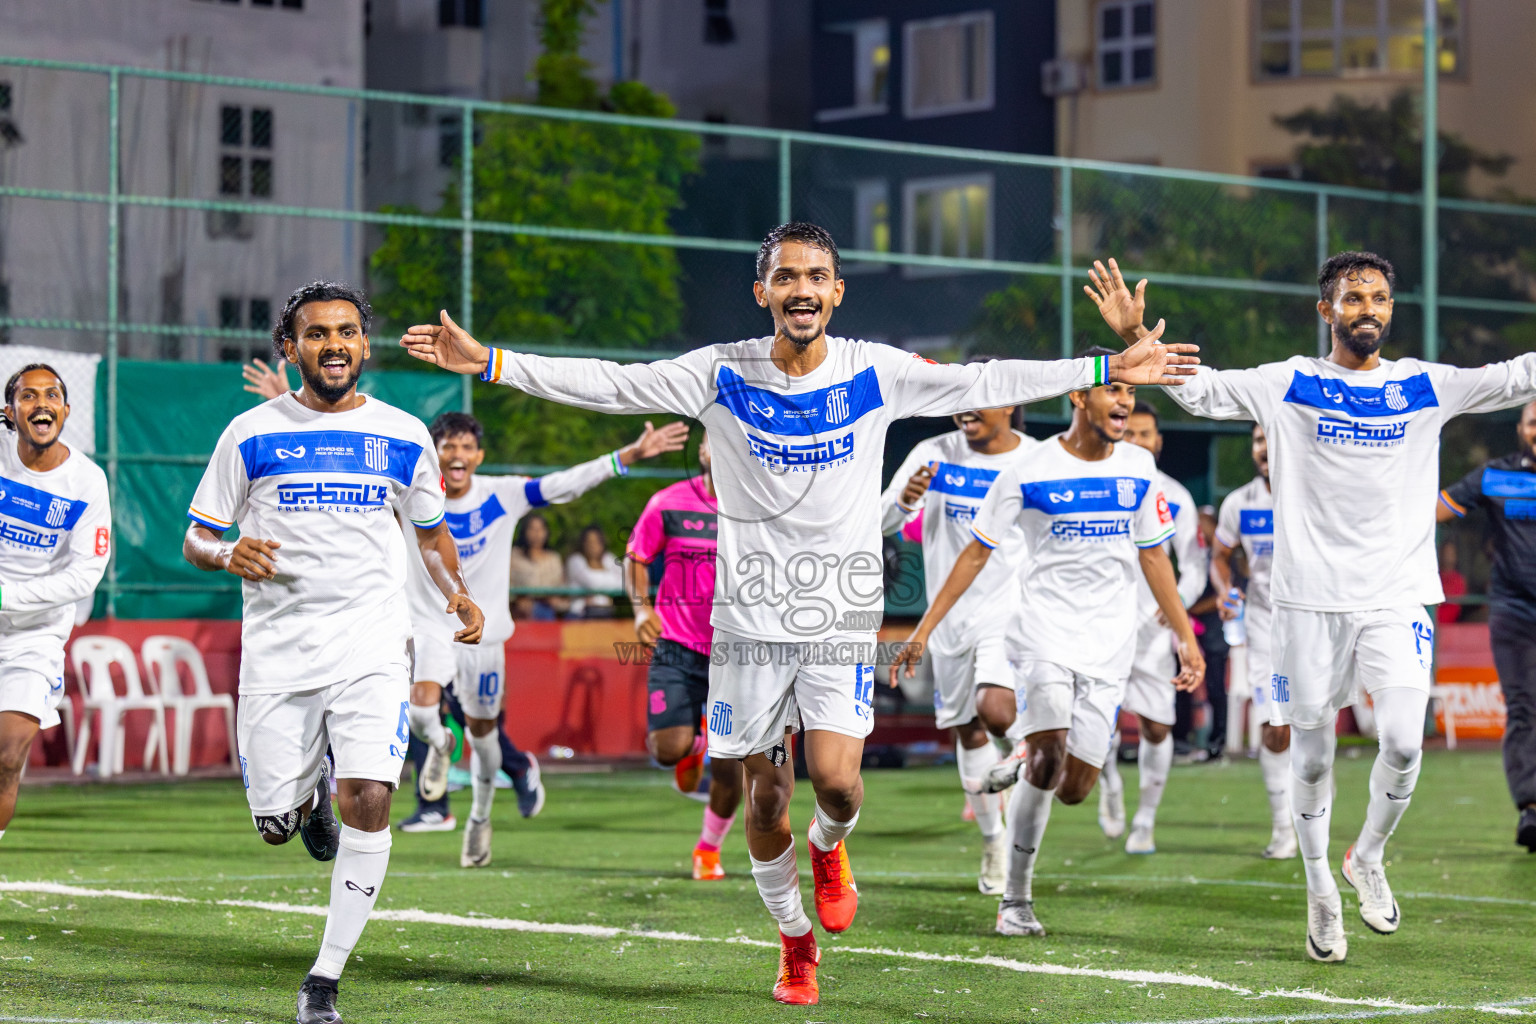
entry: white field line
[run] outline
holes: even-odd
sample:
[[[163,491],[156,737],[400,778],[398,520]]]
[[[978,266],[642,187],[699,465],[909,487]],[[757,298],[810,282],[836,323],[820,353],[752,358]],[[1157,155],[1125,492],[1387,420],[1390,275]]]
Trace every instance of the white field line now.
[[[1532,1015],[1524,1011],[1487,1005],[1473,1006],[1432,1006],[1317,1013],[1268,1015],[1262,1016],[1228,1016],[1197,1018],[1177,1018],[1154,1021],[1107,1021],[1100,1024],[1304,1024],[1308,1022],[1327,1022],[1411,1017],[1450,1012],[1475,1010],[1523,1016]]]
[[[33,1016],[10,1016],[0,1015],[0,1024],[164,1024],[164,1022],[114,1020],[91,1018],[68,1018]]]
[[[926,962],[956,963],[1005,969],[1021,973],[1074,977],[1089,977],[1142,985],[1178,986],[1220,991],[1247,998],[1278,998],[1418,1013],[1448,1007],[1424,1006],[1387,999],[1347,998],[1310,990],[1272,990],[1261,992],[1202,976],[1163,971],[1098,969],[1047,963],[1034,963],[993,956],[974,957],[879,947],[827,946],[822,952],[858,954]],[[719,939],[679,932],[621,928],[598,925],[552,923],[480,916],[473,917],[412,909],[376,909],[371,917],[378,920],[527,933],[559,934],[606,939],[628,937],[672,942],[723,943],[778,949],[777,943],[739,937]],[[325,918],[328,907],[271,901],[219,899],[207,900],[122,890],[104,890],[44,881],[24,882],[0,882],[0,892],[24,892],[80,898],[111,898],[252,909]]]
[[[1276,891],[1305,892],[1305,885],[1301,883],[1235,879],[1215,879],[1194,877],[1115,875],[1064,872],[1060,873],[1037,873],[1034,878],[1044,881],[1057,881],[1253,888]],[[282,873],[278,874],[171,876],[148,878],[95,879],[79,877],[70,879],[72,883],[81,885],[195,883],[298,880],[315,881],[319,876],[313,873]],[[1417,899],[1536,908],[1536,900],[1502,897],[1426,892],[1393,891],[1398,899]],[[858,878],[975,880],[975,873],[955,872],[917,872],[860,870],[855,873]],[[391,872],[389,878],[463,878],[463,871],[421,872]],[[502,877],[556,870],[552,868],[522,868],[516,871],[502,871]],[[810,877],[809,867],[801,869],[802,877]],[[641,872],[634,876],[654,877],[654,873]]]

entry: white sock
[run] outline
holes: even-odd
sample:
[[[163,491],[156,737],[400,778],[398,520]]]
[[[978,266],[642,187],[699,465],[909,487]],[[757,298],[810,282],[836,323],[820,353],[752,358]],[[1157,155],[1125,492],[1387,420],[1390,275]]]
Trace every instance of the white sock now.
[[[1261,744],[1259,749],[1258,758],[1272,816],[1272,828],[1276,833],[1292,826],[1288,792],[1288,784],[1290,761],[1289,751],[1273,752]]]
[[[1051,811],[1053,791],[1037,788],[1021,775],[1015,786],[1008,813],[1008,830],[1011,849],[1008,859],[1008,867],[1004,898],[1011,901],[1032,900],[1032,876],[1039,849]]]
[[[4,833],[5,829],[0,829],[0,838],[3,838]]]
[[[1140,741],[1138,751],[1139,781],[1139,797],[1138,808],[1132,822],[1132,828],[1152,828],[1155,823],[1156,813],[1169,777],[1173,754],[1173,741],[1170,734],[1160,743],[1153,744],[1143,737]]]
[[[1117,729],[1112,736],[1108,753],[1100,774],[1099,785],[1103,787],[1105,792],[1112,794],[1121,792],[1123,788],[1123,781],[1118,768],[1118,755],[1121,739],[1121,733]]]
[[[339,849],[334,865],[328,913],[320,952],[311,973],[335,979],[339,977],[369,918],[386,873],[392,838],[390,829],[374,832],[365,832],[342,824]]]
[[[975,749],[968,749],[956,741],[956,758],[962,785],[982,835],[989,839],[1002,832],[1001,807],[996,795],[983,793],[979,791],[987,771],[1001,760],[1000,752],[990,741]]]
[[[495,794],[495,779],[502,766],[502,755],[498,734],[493,730],[480,738],[468,732],[467,737],[472,753],[472,801],[471,818],[483,821],[489,817]]]
[[[439,750],[445,749],[448,743],[448,733],[442,723],[437,706],[428,706],[411,703],[408,707],[408,717],[410,732],[426,744]]]
[[[804,912],[800,893],[795,845],[792,837],[788,849],[775,860],[761,861],[750,857],[753,875],[759,894],[768,910],[778,923],[781,932],[788,937],[802,936],[811,930],[811,922]]]
[[[833,820],[817,803],[812,823],[808,832],[809,841],[823,852],[830,852],[851,833],[857,822],[860,811],[855,811],[851,819],[845,822]]]
[[[1326,895],[1337,889],[1327,862],[1331,817],[1332,773],[1330,768],[1316,783],[1305,783],[1292,773],[1290,799],[1294,825],[1303,859],[1308,890],[1318,895]]]
[[[1411,766],[1402,770],[1394,770],[1387,762],[1387,753],[1381,752],[1375,761],[1369,779],[1369,798],[1364,825],[1355,845],[1354,856],[1365,862],[1378,864],[1383,860],[1386,843],[1407,809],[1422,765],[1422,755],[1415,757]]]

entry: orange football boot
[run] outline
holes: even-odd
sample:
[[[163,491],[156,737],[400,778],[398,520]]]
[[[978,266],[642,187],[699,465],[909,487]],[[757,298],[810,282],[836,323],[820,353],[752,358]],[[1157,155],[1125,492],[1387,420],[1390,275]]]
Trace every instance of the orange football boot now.
[[[816,975],[816,970],[820,957],[813,931],[808,931],[805,935],[792,938],[781,934],[781,952],[780,971],[773,992],[775,1000],[781,1003],[799,1005],[813,1005],[819,1003],[819,991]]]
[[[720,862],[720,850],[707,850],[696,847],[693,852],[692,869],[693,880],[708,881],[722,880],[726,877]]]
[[[841,840],[832,851],[824,852],[808,841],[814,880],[815,907],[821,924],[828,932],[839,933],[846,930],[851,924],[857,911],[858,895],[852,874],[845,843]]]

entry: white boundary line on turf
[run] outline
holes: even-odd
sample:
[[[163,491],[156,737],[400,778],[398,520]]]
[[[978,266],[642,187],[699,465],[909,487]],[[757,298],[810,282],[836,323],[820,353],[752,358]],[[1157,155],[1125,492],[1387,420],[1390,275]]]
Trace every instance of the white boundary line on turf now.
[[[1271,990],[1260,992],[1207,977],[1173,972],[1103,969],[1021,961],[997,956],[974,957],[879,947],[824,946],[823,950],[928,962],[956,963],[999,968],[1023,973],[1073,977],[1089,977],[1138,984],[1188,987],[1225,992],[1246,998],[1278,998],[1418,1013],[1449,1007],[1416,1005],[1388,999],[1348,998],[1310,990]],[[719,939],[679,932],[621,928],[598,925],[550,923],[491,917],[472,917],[413,909],[376,909],[371,917],[378,920],[527,933],[560,934],[609,939],[624,936],[662,941],[736,944],[777,950],[779,944],[736,936]],[[215,899],[209,900],[122,890],[100,890],[44,881],[24,882],[0,881],[0,892],[25,892],[82,898],[117,898],[178,904],[245,908],[280,913],[326,917],[328,907],[255,900]]]
[[[35,1016],[8,1016],[0,1015],[0,1021],[4,1024],[164,1024],[164,1022],[87,1018],[66,1018]]]
[[[1429,1014],[1464,1011],[1479,1011],[1524,1016],[1532,1015],[1527,1012],[1489,1005],[1471,1006],[1443,1006],[1298,1014],[1287,1014],[1239,1017],[1235,1016],[1209,1017],[1193,1019],[1182,1018],[1157,1021],[1108,1021],[1101,1024],[1294,1024],[1317,1021],[1325,1022],[1423,1016]]]

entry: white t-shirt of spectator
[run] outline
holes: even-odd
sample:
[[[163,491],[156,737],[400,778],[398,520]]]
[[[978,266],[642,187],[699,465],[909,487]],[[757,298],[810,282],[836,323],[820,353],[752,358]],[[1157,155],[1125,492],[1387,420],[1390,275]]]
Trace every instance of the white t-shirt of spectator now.
[[[568,557],[566,563],[566,577],[568,587],[597,591],[621,590],[623,586],[622,570],[614,555],[606,549],[602,554],[600,568],[593,568],[582,553],[574,553]],[[570,615],[574,617],[581,617],[593,609],[612,607],[612,598],[603,592],[573,599]]]

